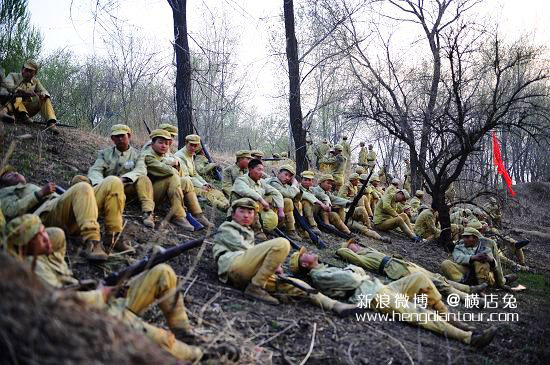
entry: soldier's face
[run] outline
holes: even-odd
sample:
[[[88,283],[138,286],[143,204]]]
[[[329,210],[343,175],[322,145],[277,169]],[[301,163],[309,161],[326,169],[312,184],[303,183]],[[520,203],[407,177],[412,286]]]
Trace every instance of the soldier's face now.
[[[331,191],[332,189],[332,181],[328,180],[324,180],[324,181],[320,183],[321,188],[325,191]]]
[[[350,180],[351,184],[354,186],[358,186],[359,182],[359,179],[352,179],[354,180]]]
[[[292,180],[293,176],[289,171],[285,170],[281,170],[278,175],[278,179],[284,184],[289,184]]]
[[[253,223],[255,216],[255,210],[253,209],[242,207],[238,207],[234,212],[232,216],[233,220],[241,225],[245,226],[249,226]]]
[[[153,150],[158,154],[162,155],[166,154],[169,150],[170,146],[170,140],[168,140],[160,137],[155,139],[154,143],[151,145]]]
[[[24,176],[14,171],[15,172],[10,172],[5,174],[1,177],[0,178],[0,186],[13,186],[19,184],[26,184],[26,180]]]
[[[318,256],[314,254],[309,252],[306,252],[301,255],[299,259],[299,263],[301,267],[307,269],[311,269],[315,267],[319,264],[318,260]]]
[[[309,189],[313,184],[313,179],[309,178],[302,178],[301,183],[301,185],[307,189]]]
[[[130,134],[121,134],[121,135],[117,135],[111,136],[111,139],[115,145],[118,150],[123,152],[129,149]]]
[[[356,253],[357,252],[360,250],[360,246],[356,243],[351,243],[348,245],[348,249],[349,249],[354,252]]]
[[[404,194],[400,192],[399,191],[396,195],[395,201],[398,202],[402,202],[406,201],[406,199]]]
[[[187,143],[186,145],[187,151],[191,154],[195,154],[198,149],[199,149],[200,145],[201,144],[195,143]]]
[[[466,247],[475,247],[479,239],[476,236],[472,235],[466,235],[468,236],[463,236],[464,243]]]
[[[30,81],[36,74],[36,71],[34,70],[28,69],[23,67],[22,70],[21,74],[26,81]]]
[[[237,160],[237,165],[238,163],[239,168],[243,169],[247,168],[249,163],[251,159],[247,157],[242,157]]]
[[[249,176],[255,181],[257,181],[261,179],[263,175],[264,171],[264,167],[261,163],[260,165],[258,165],[252,169],[249,169]]]
[[[378,187],[379,183],[378,181],[372,181],[372,185],[375,187]]]
[[[37,255],[35,256],[43,255],[47,255],[51,253],[52,249],[51,243],[48,235],[43,225],[42,224],[39,231],[28,244],[28,253],[31,255]]]

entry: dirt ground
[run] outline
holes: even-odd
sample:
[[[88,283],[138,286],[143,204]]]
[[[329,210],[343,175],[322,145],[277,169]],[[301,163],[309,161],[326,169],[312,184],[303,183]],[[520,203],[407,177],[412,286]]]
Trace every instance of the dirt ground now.
[[[518,313],[518,321],[472,323],[477,328],[484,329],[495,324],[499,329],[497,336],[489,346],[480,350],[403,323],[385,322],[361,322],[353,318],[342,319],[303,302],[294,302],[274,307],[247,299],[242,292],[218,282],[209,240],[202,246],[178,257],[170,262],[178,274],[185,277],[182,288],[190,317],[200,333],[209,338],[211,342],[226,340],[237,344],[243,351],[239,364],[298,364],[304,359],[313,345],[307,364],[403,364],[407,363],[458,364],[474,363],[493,364],[547,364],[550,360],[547,336],[550,319],[550,252],[548,240],[528,235],[532,242],[525,250],[528,264],[534,273],[520,273],[520,282],[529,288],[525,291],[513,296],[517,299],[517,309],[503,308],[504,291],[492,290],[488,292],[498,296],[499,308],[478,310],[456,307],[463,312],[481,312]],[[4,126],[4,137],[0,147],[3,159],[14,136],[30,133],[32,137],[26,140],[20,140],[8,161],[26,175],[29,181],[38,184],[53,180],[66,188],[73,175],[84,174],[95,158],[95,151],[109,144],[108,139],[74,130],[64,129],[58,140],[42,133],[36,127]],[[139,211],[134,203],[130,203],[125,212],[126,221],[125,236],[139,250],[135,256],[119,257],[104,265],[92,267],[78,256],[80,246],[78,240],[70,239],[68,261],[77,278],[100,278],[146,255],[154,245],[168,246],[204,235],[204,232],[185,233],[170,225],[154,230],[147,229],[138,222]],[[503,198],[506,226],[542,232],[550,233],[550,214],[547,209],[550,183],[533,183],[514,187],[518,194],[514,200]],[[397,234],[390,234],[393,243],[385,244],[363,238],[361,242],[390,254],[398,254],[437,273],[439,265],[449,255],[440,247],[433,243],[415,244]],[[344,266],[343,262],[335,258],[334,254],[342,240],[324,233],[324,239],[331,246],[319,252],[323,260],[337,266]],[[149,320],[164,327],[164,320],[159,310],[154,308],[144,315]],[[223,214],[206,207],[207,214],[219,225],[223,220]],[[158,215],[162,217],[167,207],[161,206]],[[305,242],[308,248],[318,250]]]

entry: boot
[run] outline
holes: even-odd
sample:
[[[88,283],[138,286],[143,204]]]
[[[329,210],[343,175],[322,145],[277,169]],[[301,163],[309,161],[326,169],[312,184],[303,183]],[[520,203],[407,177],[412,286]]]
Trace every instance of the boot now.
[[[85,249],[82,255],[91,261],[107,261],[109,257],[105,251],[103,245],[100,241],[94,240],[87,240],[85,243]]]
[[[521,240],[516,242],[515,245],[515,249],[517,250],[522,248],[528,245],[531,242],[527,239],[523,240]]]
[[[154,220],[154,216],[152,212],[145,212],[144,214],[143,212],[142,221],[143,225],[149,228],[152,228],[152,230],[155,226]]]
[[[291,240],[296,241],[301,241],[301,239],[300,237],[295,230],[290,230],[292,231],[287,231],[287,235]]]
[[[48,121],[47,122],[46,126],[47,124],[46,130],[47,130],[51,133],[57,135],[60,133],[56,126],[57,121],[54,119],[52,119]]]
[[[4,109],[0,109],[0,120],[2,120],[4,122],[10,123],[14,123],[15,121],[15,117],[11,115]]]
[[[175,327],[170,329],[176,338],[177,339],[187,344],[191,344],[196,342],[202,340],[201,336],[198,335],[191,325],[187,324],[186,326],[180,327]]]
[[[258,240],[262,241],[266,241],[268,239],[266,234],[262,231],[257,231],[259,232],[255,232],[255,238]]]
[[[122,237],[121,233],[117,233],[113,234],[106,234],[103,240],[103,247],[107,247],[109,250],[111,249],[117,252],[130,251],[135,253],[135,249],[125,241]]]
[[[176,218],[173,218],[171,222],[175,225],[179,227],[184,229],[186,231],[193,232],[194,230],[194,228],[188,221],[185,217],[180,217]]]
[[[23,112],[24,113],[20,113],[17,118],[18,121],[27,124],[32,124],[32,120],[27,113]]]
[[[518,279],[518,275],[514,274],[507,274],[509,275],[505,275],[506,283],[506,285],[509,285]]]
[[[228,360],[233,362],[237,362],[240,357],[240,352],[239,348],[238,348],[233,345],[226,343],[223,344],[206,348],[200,360],[218,359],[224,356]]]
[[[245,295],[252,298],[263,301],[269,304],[274,305],[278,305],[279,301],[268,293],[265,289],[258,286],[254,284],[250,283],[246,288],[244,292]]]
[[[317,235],[321,235],[322,233],[317,226],[313,226],[315,227],[311,227],[311,230]]]
[[[392,243],[392,241],[390,237],[381,237],[380,241],[381,240],[383,242],[390,244]]]
[[[358,305],[339,302],[336,302],[333,308],[332,307],[332,311],[340,317],[345,317],[356,314],[362,313],[366,310],[364,308],[360,308]]]
[[[475,347],[478,348],[482,348],[488,345],[493,339],[496,334],[497,330],[497,328],[493,326],[488,329],[484,331],[477,331],[472,334],[471,340],[470,344]]]
[[[201,213],[195,216],[195,217],[201,224],[207,228],[214,228],[214,224],[211,223],[206,217],[203,213]]]

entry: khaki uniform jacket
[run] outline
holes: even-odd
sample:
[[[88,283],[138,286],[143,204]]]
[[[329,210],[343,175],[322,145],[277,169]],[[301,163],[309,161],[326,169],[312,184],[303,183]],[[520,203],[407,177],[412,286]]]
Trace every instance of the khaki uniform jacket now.
[[[353,185],[351,182],[347,182],[341,187],[338,193],[338,196],[348,199],[352,200],[357,194],[358,192],[358,187]]]
[[[238,177],[248,174],[248,169],[240,169],[238,165],[234,164],[227,167],[223,170],[222,187],[223,192],[228,196],[231,196],[232,187]]]
[[[336,177],[340,177],[344,175],[347,158],[342,154],[338,154],[333,156],[329,156],[327,155],[320,160],[321,163],[330,164],[331,166],[331,174]]]
[[[0,95],[6,95],[11,93],[15,93],[16,91],[33,92],[40,95],[50,96],[49,92],[44,88],[40,81],[36,78],[34,78],[29,81],[24,81],[23,77],[20,72],[12,72],[5,77],[2,83],[0,91]]]
[[[147,169],[145,163],[144,158],[137,149],[130,147],[126,152],[121,152],[114,146],[100,151],[94,164],[88,169],[88,176],[93,186],[98,185],[104,178],[112,175],[127,178],[134,182],[136,181],[139,176],[147,175]]]
[[[302,200],[308,201],[309,203],[314,204],[318,203],[320,201],[319,200],[312,191],[312,189],[306,189],[304,186],[300,185],[300,188],[299,186],[302,196]]]
[[[376,162],[377,156],[374,150],[370,150],[367,154],[367,164],[370,166],[374,166]]]
[[[39,216],[43,213],[48,212],[52,209],[55,204],[55,202],[59,197],[58,193],[53,193],[42,200],[38,198],[38,193],[42,188],[33,184],[28,183],[26,184],[20,184],[0,189],[0,208],[8,221],[21,215],[28,213],[32,213]]]
[[[221,223],[214,240],[214,244],[212,250],[215,261],[216,260],[218,268],[218,276],[220,281],[227,283],[230,266],[234,259],[248,249],[254,247],[255,243],[254,238],[254,232],[249,228],[232,221]]]
[[[190,177],[194,187],[198,188],[202,188],[203,186],[208,184],[203,178],[197,171],[195,167],[194,156],[188,153],[185,147],[175,153],[175,157],[179,158],[181,167],[180,171],[182,174],[182,176],[188,176]]]
[[[142,151],[142,156],[146,165],[147,169],[148,176],[153,179],[157,178],[158,179],[168,177],[175,175],[180,176],[180,171],[172,166],[170,162],[176,157],[170,156],[164,156],[158,155],[152,148],[148,148]]]
[[[337,208],[345,208],[350,202],[350,200],[337,196],[331,192],[327,192],[323,190],[320,186],[315,186],[312,190],[316,197],[324,203]]]
[[[248,174],[247,174],[236,179],[232,189],[231,198],[231,202],[237,199],[247,197],[259,202],[263,197],[271,197],[275,208],[284,208],[283,196],[279,191],[270,185],[263,179],[261,179],[257,182],[251,179]]]
[[[342,258],[343,260],[375,273],[379,273],[381,263],[387,255],[373,248],[366,247],[361,249],[357,253],[347,248],[341,248],[337,250],[336,254]],[[383,268],[383,271],[386,276],[393,280],[397,280],[410,274],[407,262],[401,259],[392,256]]]
[[[207,158],[207,157],[201,154],[197,154],[199,155],[195,155],[194,161],[197,172],[202,176],[208,175],[212,171],[218,166],[214,163],[210,163]]]
[[[390,190],[385,192],[381,199],[380,199],[376,205],[374,214],[374,218],[373,222],[375,225],[380,224],[388,219],[390,219],[398,216],[396,209],[396,205],[395,198],[396,192],[391,190]]]
[[[351,147],[350,143],[346,142],[347,141],[342,141],[340,144],[342,145],[343,149],[342,153],[349,159],[349,158],[351,155]]]
[[[380,281],[380,280],[367,274],[362,268],[354,265],[348,265],[343,269],[335,267],[330,267],[320,263],[316,268],[312,269],[309,273],[313,286],[329,297],[339,299],[345,299],[349,298],[351,302],[359,302],[359,295],[368,295],[371,300],[378,291],[385,286]]]
[[[499,220],[501,219],[501,212],[499,207],[498,204],[494,204],[490,202],[489,202],[484,205],[484,210],[486,210],[493,219],[498,221]]]
[[[415,221],[414,230],[415,234],[421,237],[426,238],[433,235],[440,235],[440,230],[436,227],[436,223],[434,215],[432,209],[424,209],[418,216]]]
[[[322,143],[318,145],[316,152],[317,158],[319,161],[323,159],[326,155],[330,149],[330,147],[328,143]]]
[[[363,147],[359,150],[358,163],[360,165],[367,165],[367,155],[368,153],[367,148]]]
[[[465,265],[469,265],[471,256],[475,255],[477,249],[477,253],[485,253],[490,256],[494,258],[493,253],[491,247],[495,246],[494,242],[484,237],[481,237],[477,245],[473,247],[466,247],[463,240],[460,240],[455,246],[453,253],[453,260],[457,263]]]
[[[283,197],[283,198],[287,198],[292,200],[296,199],[300,199],[301,191],[299,187],[294,185],[283,184],[277,177],[272,177],[267,179],[266,178],[266,183],[279,191]]]
[[[419,198],[415,196],[409,200],[409,204],[411,207],[413,212],[416,212],[420,208],[421,202]]]

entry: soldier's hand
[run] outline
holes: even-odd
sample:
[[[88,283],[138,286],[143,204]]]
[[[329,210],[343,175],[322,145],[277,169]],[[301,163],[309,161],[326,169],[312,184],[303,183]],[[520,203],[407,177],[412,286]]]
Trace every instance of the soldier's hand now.
[[[285,218],[285,214],[283,208],[281,207],[282,208],[278,208],[277,214],[279,219],[281,219],[281,220]]]
[[[270,206],[268,202],[264,199],[262,198],[260,201],[260,203],[262,206],[264,210],[269,210]]]
[[[55,192],[56,186],[56,184],[51,182],[42,187],[38,194],[42,198],[46,197]]]
[[[284,273],[283,269],[281,265],[280,265],[276,268],[275,273],[276,274],[283,275]]]
[[[209,184],[205,184],[204,186],[203,184],[203,189],[207,192],[211,190],[212,188],[213,187]]]

